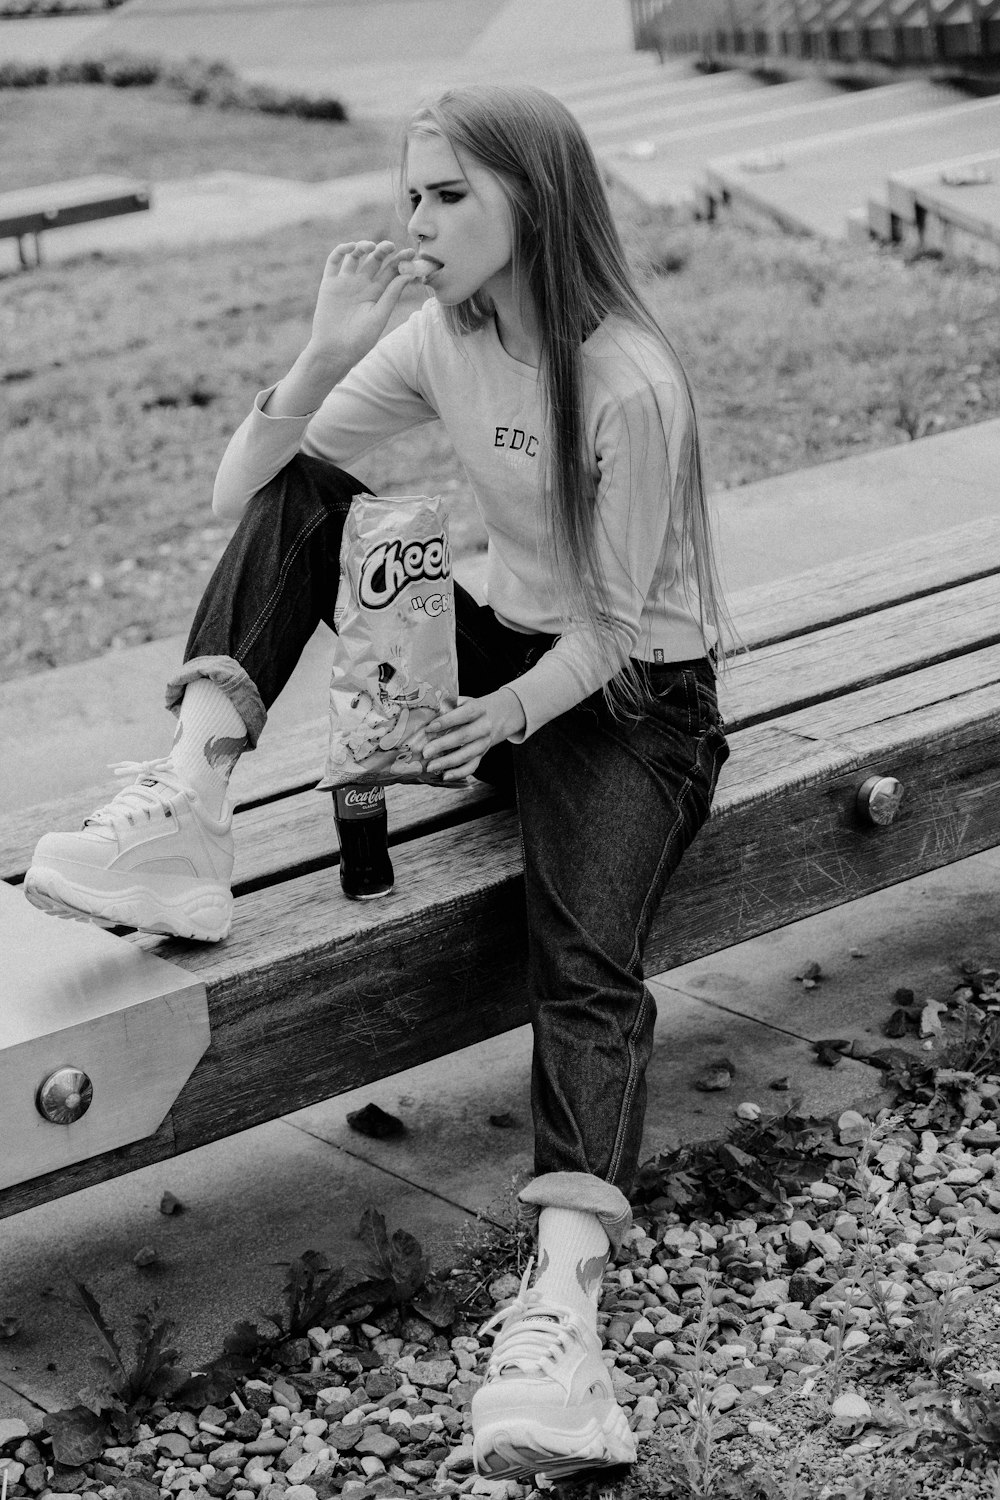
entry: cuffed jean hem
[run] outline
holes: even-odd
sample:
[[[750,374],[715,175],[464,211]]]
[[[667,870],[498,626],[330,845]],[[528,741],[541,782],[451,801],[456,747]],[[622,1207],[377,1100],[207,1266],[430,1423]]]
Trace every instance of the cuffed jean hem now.
[[[625,1195],[614,1185],[592,1174],[583,1172],[554,1172],[537,1176],[521,1190],[518,1196],[518,1214],[521,1221],[535,1227],[542,1207],[559,1207],[593,1213],[599,1220],[608,1236],[613,1254],[617,1253],[632,1222],[631,1208]]]
[[[242,666],[232,658],[225,656],[201,656],[187,661],[168,683],[166,689],[166,706],[175,715],[179,714],[185,688],[187,684],[199,678],[209,679],[220,687],[233,704],[246,726],[250,749],[255,748],[266,722],[267,712],[257,687]]]

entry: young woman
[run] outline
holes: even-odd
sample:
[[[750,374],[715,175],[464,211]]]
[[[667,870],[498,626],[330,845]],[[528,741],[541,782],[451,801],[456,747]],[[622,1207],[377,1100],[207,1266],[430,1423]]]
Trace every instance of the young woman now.
[[[182,669],[167,691],[180,722],[169,758],[142,766],[137,780],[75,832],[41,840],[25,890],[47,910],[214,940],[229,930],[232,848],[226,783],[240,751],[255,745],[272,704],[320,618],[332,619],[343,518],[361,485],[339,468],[387,436],[440,417],[469,476],[489,534],[486,607],[456,590],[461,701],[435,721],[429,768],[457,780],[474,775],[515,788],[524,848],[534,1052],[532,1082],[536,1174],[519,1199],[538,1230],[538,1273],[502,1315],[485,1381],[472,1403],[476,1466],[487,1477],[553,1476],[633,1459],[634,1441],[601,1357],[596,1310],[604,1266],[631,1222],[627,1194],[638,1162],[655,1007],[641,970],[644,940],[665,884],[706,817],[726,750],[712,671],[720,614],[691,392],[677,358],[634,287],[592,152],[571,114],[540,89],[481,87],[450,91],[410,121],[404,156],[411,247],[365,241],[338,245],[326,262],[309,340],[287,375],[259,397],[229,446],[217,476],[214,510],[240,523],[200,606]],[[390,315],[414,271],[434,295],[388,335]]]

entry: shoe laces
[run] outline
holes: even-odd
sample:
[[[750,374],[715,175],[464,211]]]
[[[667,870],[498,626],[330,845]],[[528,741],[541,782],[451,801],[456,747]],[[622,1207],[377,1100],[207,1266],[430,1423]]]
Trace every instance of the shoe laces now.
[[[123,761],[110,767],[115,777],[133,783],[123,787],[110,802],[97,809],[84,822],[83,826],[102,825],[114,828],[124,821],[134,826],[138,817],[152,818],[154,813],[172,815],[167,810],[167,795],[183,789],[168,757],[146,761]]]
[[[553,1302],[543,1294],[527,1287],[534,1261],[532,1257],[527,1264],[517,1296],[508,1306],[497,1310],[479,1329],[481,1336],[501,1324],[490,1358],[489,1367],[491,1374],[514,1368],[528,1375],[550,1375],[553,1367],[567,1350],[577,1331],[578,1316],[572,1309]]]

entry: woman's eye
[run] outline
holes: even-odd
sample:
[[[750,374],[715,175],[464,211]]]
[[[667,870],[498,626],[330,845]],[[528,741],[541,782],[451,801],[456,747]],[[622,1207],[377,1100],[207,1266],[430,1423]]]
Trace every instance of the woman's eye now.
[[[441,203],[450,204],[460,202],[464,196],[462,193],[448,190],[443,190],[440,194]]]

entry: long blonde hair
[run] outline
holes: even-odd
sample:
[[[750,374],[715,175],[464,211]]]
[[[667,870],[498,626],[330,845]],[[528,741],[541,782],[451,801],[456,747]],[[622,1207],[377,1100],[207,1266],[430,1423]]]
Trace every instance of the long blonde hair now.
[[[583,342],[610,315],[617,315],[646,331],[666,350],[683,394],[686,418],[674,498],[679,514],[683,576],[690,583],[693,570],[701,627],[721,640],[727,619],[715,556],[692,390],[681,361],[637,289],[592,149],[574,115],[548,92],[532,86],[473,85],[448,91],[416,112],[406,132],[438,135],[494,174],[507,196],[511,214],[515,292],[531,296],[541,331],[540,369],[549,442],[545,497],[559,579],[615,672],[606,694],[613,707],[626,710],[639,708],[644,694],[635,673],[617,657],[603,623],[610,615],[607,585],[599,567],[595,537],[596,488],[585,443]],[[480,293],[443,311],[453,332],[463,335],[480,327],[494,315],[489,299]]]

